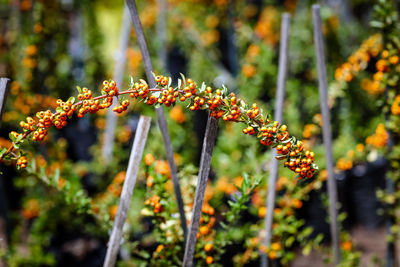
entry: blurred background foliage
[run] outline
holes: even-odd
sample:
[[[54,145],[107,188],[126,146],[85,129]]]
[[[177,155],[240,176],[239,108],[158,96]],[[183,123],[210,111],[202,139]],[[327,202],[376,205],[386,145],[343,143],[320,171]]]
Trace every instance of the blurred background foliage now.
[[[265,252],[279,266],[295,262],[297,256],[317,250],[330,259],[325,246],[330,241],[326,210],[326,177],[324,151],[322,146],[321,123],[310,5],[317,1],[230,0],[142,0],[137,3],[156,73],[171,75],[175,80],[183,73],[199,84],[203,82],[218,87],[225,85],[251,103],[256,101],[263,111],[273,115],[276,87],[281,14],[286,11],[292,15],[289,54],[289,66],[283,122],[287,124],[291,133],[304,139],[306,147],[314,150],[321,173],[307,185],[297,186],[294,176],[282,168],[277,185],[278,194],[271,248],[261,246],[269,167],[271,155],[254,140],[242,136],[240,125],[220,124],[206,199],[208,210],[203,210],[204,227],[208,227],[199,238],[195,256],[198,265],[233,266],[252,266],[259,261],[260,252]],[[26,171],[16,172],[12,166],[1,165],[0,194],[1,233],[4,238],[0,251],[2,262],[11,266],[102,266],[108,237],[116,212],[130,150],[140,114],[155,115],[151,107],[135,103],[123,117],[118,117],[112,160],[107,165],[101,155],[104,131],[107,126],[105,112],[80,119],[74,118],[64,130],[52,132],[44,143],[32,145],[32,162]],[[11,78],[10,92],[0,131],[0,146],[9,146],[8,132],[17,128],[18,122],[40,110],[54,107],[57,98],[65,99],[76,94],[76,85],[96,91],[103,80],[111,78],[115,67],[124,7],[123,1],[84,0],[0,0],[0,76]],[[343,1],[322,1],[323,30],[326,44],[328,77],[337,179],[341,207],[343,266],[356,266],[362,263],[357,244],[353,247],[349,230],[358,225],[366,225],[376,229],[383,226],[383,217],[377,213],[384,205],[375,198],[375,190],[384,187],[386,163],[381,157],[386,141],[386,130],[380,124],[384,119],[382,94],[371,79],[382,48],[382,41],[370,22],[373,18],[375,1]],[[146,146],[146,155],[132,201],[119,262],[119,266],[151,266],[179,265],[183,254],[183,239],[173,195],[159,129],[154,122]],[[184,194],[186,213],[190,214],[207,114],[186,111],[184,106],[177,105],[167,111],[167,119]],[[138,79],[145,75],[140,52],[135,37],[135,31],[131,30],[123,82],[119,87],[127,88],[131,77]],[[364,220],[362,214],[352,212],[363,200],[368,202],[361,210],[372,215]],[[152,209],[156,202],[161,204],[161,210]],[[214,248],[207,250],[205,244],[212,244]],[[244,180],[251,190],[243,188]],[[162,1],[168,8],[160,9]],[[167,21],[161,21],[163,12]]]

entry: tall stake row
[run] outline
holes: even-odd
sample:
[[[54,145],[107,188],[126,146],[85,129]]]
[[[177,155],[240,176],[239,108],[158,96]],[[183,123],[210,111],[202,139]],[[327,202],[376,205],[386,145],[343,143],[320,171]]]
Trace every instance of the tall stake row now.
[[[327,80],[324,42],[322,32],[322,23],[320,15],[320,5],[312,5],[313,14],[314,36],[314,40],[316,52],[318,75],[318,86],[319,90],[321,111],[323,120],[323,141],[325,149],[326,162],[328,173],[328,186],[329,208],[330,225],[334,258],[335,265],[340,263],[339,228],[337,205],[338,204],[336,183],[334,175],[333,162],[332,142],[330,114],[327,97]],[[290,15],[285,13],[282,18],[278,78],[277,95],[274,120],[281,121],[285,90],[285,82],[287,73],[288,51],[288,46]],[[276,195],[276,181],[278,174],[278,164],[275,158],[276,154],[273,150],[270,174],[268,185],[267,210],[265,217],[265,230],[264,245],[268,247],[271,243],[273,215]],[[264,253],[261,258],[261,266],[266,267],[270,265],[267,257]]]

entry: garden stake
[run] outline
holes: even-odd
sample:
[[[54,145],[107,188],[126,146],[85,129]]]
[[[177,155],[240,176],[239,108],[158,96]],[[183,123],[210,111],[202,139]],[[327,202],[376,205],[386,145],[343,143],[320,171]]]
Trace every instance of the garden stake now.
[[[151,122],[151,118],[146,116],[141,116],[137,128],[130,156],[126,175],[117,212],[115,219],[114,224],[108,245],[106,256],[103,267],[111,267],[115,265],[122,237],[123,228],[128,212],[134,188],[136,183],[139,167],[146,141]]]
[[[0,78],[0,124],[1,126],[2,116],[2,115],[5,109],[5,104],[6,102],[9,89],[9,79],[7,78]]]
[[[201,153],[200,167],[198,175],[198,180],[195,193],[194,205],[193,208],[188,237],[186,241],[184,257],[183,262],[183,267],[189,267],[193,266],[193,259],[196,245],[197,235],[199,228],[199,223],[202,211],[202,208],[209,174],[212,155],[213,150],[217,134],[218,126],[218,121],[216,118],[209,116],[207,123],[205,135],[203,140],[202,155]]]
[[[386,267],[393,267],[397,266],[396,263],[396,241],[388,240],[386,243]],[[385,184],[385,189],[387,194],[394,194],[396,190],[395,189],[395,183],[391,176],[386,175],[385,180],[386,186]],[[396,225],[392,214],[386,214],[386,229],[387,235],[393,235],[393,226]],[[387,152],[389,156],[392,153],[394,145],[393,134],[392,130],[387,131],[388,135]],[[385,124],[387,125],[389,121],[390,115],[390,110],[385,113]],[[386,209],[394,208],[394,204],[386,203]],[[386,86],[385,93],[385,99],[387,99],[389,90]],[[390,160],[388,166],[389,172],[391,168]]]
[[[181,225],[184,235],[184,240],[186,240],[187,235],[187,231],[186,218],[184,210],[184,205],[183,201],[177,173],[177,169],[175,164],[172,146],[163,109],[164,108],[160,107],[156,109],[158,124],[162,133],[164,144],[169,165],[172,177],[173,185],[177,203],[178,210],[180,215]],[[125,0],[131,14],[131,18],[133,23],[145,67],[147,79],[151,88],[155,88],[157,84],[153,75],[153,68],[143,30],[138,13],[135,1],[133,0]]]
[[[166,0],[157,0],[158,9],[157,24],[157,40],[159,41],[158,52],[158,56],[162,65],[162,70],[163,68],[164,72],[167,70],[167,56],[166,41],[167,37],[166,35],[167,31],[166,26],[166,15],[167,7]]]
[[[129,11],[125,4],[124,6],[123,17],[122,22],[119,43],[119,48],[118,52],[116,56],[115,64],[115,68],[114,72],[113,79],[118,85],[123,85],[123,77],[126,60],[126,52],[129,42],[130,36],[131,24],[129,16]],[[105,162],[108,163],[111,161],[112,156],[112,152],[114,140],[117,117],[113,112],[112,107],[116,106],[117,100],[107,112],[106,123],[106,127],[104,136],[104,140],[102,148],[102,157]]]
[[[314,39],[316,51],[318,74],[318,84],[320,99],[320,103],[323,122],[323,138],[328,176],[328,192],[329,202],[330,228],[333,244],[334,262],[336,265],[340,263],[341,254],[340,256],[339,238],[337,202],[337,189],[334,174],[333,163],[332,140],[331,131],[330,116],[327,95],[327,85],[326,64],[324,42],[322,32],[322,23],[320,15],[320,6],[316,4],[312,6],[314,30]]]
[[[395,242],[397,241],[387,241],[386,244],[386,267],[394,267],[396,266],[395,247]],[[388,214],[386,220],[386,230],[388,235],[393,235],[393,225],[395,225],[394,219],[391,217],[394,215]],[[386,177],[386,192],[389,194],[394,194],[395,192],[395,184],[392,178],[388,177]],[[394,144],[393,140],[392,133],[391,131],[388,131],[389,135],[388,144],[388,148],[387,148],[389,152],[392,151]],[[385,204],[389,207],[394,204]],[[389,115],[385,114],[386,118],[386,122],[388,120],[387,116]],[[390,169],[390,165],[389,163],[389,167]]]
[[[7,78],[0,78],[0,126],[2,119],[2,115],[5,109],[5,106],[9,89],[8,84],[9,86],[9,79]],[[7,229],[6,222],[6,218],[0,217],[0,247],[4,252],[8,249],[6,229]],[[0,261],[0,266],[7,266],[6,262]],[[2,194],[1,199],[2,203],[5,203],[4,194]],[[3,182],[1,179],[0,184],[1,182],[0,188],[4,188]]]
[[[281,122],[282,118],[282,114],[285,91],[285,85],[287,73],[288,51],[288,47],[290,27],[290,14],[285,12],[282,16],[281,27],[281,32],[278,73],[277,90],[274,120]],[[276,158],[278,155],[275,150],[272,150],[272,156],[270,174],[268,185],[268,194],[266,206],[267,206],[267,212],[265,216],[265,236],[263,243],[266,247],[270,246],[272,234],[272,226],[274,211],[276,192],[276,181],[278,174],[278,161]],[[269,263],[267,255],[263,252],[261,259],[261,267],[267,267]]]

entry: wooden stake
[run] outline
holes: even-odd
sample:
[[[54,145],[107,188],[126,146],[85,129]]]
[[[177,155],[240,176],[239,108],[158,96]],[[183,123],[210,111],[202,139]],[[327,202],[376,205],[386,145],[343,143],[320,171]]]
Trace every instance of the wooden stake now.
[[[120,35],[119,44],[119,48],[118,53],[115,60],[115,67],[113,79],[119,87],[123,84],[123,76],[125,67],[126,59],[126,52],[129,42],[130,36],[131,24],[129,15],[129,11],[126,5],[124,5],[123,16]],[[106,127],[102,149],[102,157],[106,164],[110,162],[112,158],[112,152],[115,134],[115,129],[117,121],[117,117],[112,109],[116,105],[117,99],[116,97],[114,103],[107,111],[106,123]]]
[[[290,26],[290,13],[283,13],[281,24],[281,33],[279,57],[279,65],[278,74],[277,91],[274,120],[281,122],[282,118],[283,107],[285,91],[285,86],[287,74],[288,50]],[[265,216],[265,236],[263,243],[266,247],[270,246],[272,234],[272,227],[276,194],[276,180],[278,176],[278,170],[279,166],[276,158],[277,154],[275,150],[272,150],[272,156],[270,174],[268,182],[268,194],[266,206],[267,206],[267,212]],[[261,261],[261,267],[267,267],[269,264],[267,254],[262,254]]]
[[[0,124],[1,126],[2,117],[5,107],[7,97],[9,89],[9,79],[7,78],[0,78]]]
[[[141,116],[137,128],[130,156],[126,175],[117,212],[115,219],[113,228],[108,245],[107,253],[103,267],[113,267],[116,261],[122,237],[123,228],[128,212],[139,169],[140,161],[141,161],[151,121],[151,117]]]
[[[337,190],[333,166],[332,138],[331,133],[330,112],[328,104],[327,91],[327,83],[326,64],[324,43],[322,31],[322,23],[320,13],[320,6],[316,4],[312,6],[314,30],[314,40],[316,48],[317,65],[318,73],[318,80],[321,110],[323,121],[323,139],[325,150],[326,163],[328,174],[328,188],[329,206],[330,224],[333,247],[334,258],[334,262],[337,266],[340,262],[341,255],[340,255],[338,219],[337,194]]]
[[[171,172],[174,189],[175,194],[179,213],[181,222],[181,226],[184,234],[184,238],[186,241],[187,234],[186,215],[185,217],[184,206],[178,176],[173,153],[172,146],[164,113],[163,107],[156,108],[158,124],[160,128],[163,138],[167,158]],[[151,88],[156,88],[156,83],[153,74],[153,68],[143,30],[138,13],[136,5],[134,0],[126,0],[126,3],[129,9],[139,45],[145,67],[147,79]]]
[[[9,79],[7,78],[0,78],[0,126],[2,119],[2,115],[5,109],[7,97],[9,89]],[[7,230],[6,210],[5,208],[4,214],[4,218],[0,216],[0,247],[3,251],[7,251],[8,249],[7,234],[6,228]],[[0,267],[5,266],[7,266],[6,262],[2,259],[0,259]],[[4,188],[3,180],[1,178],[0,183],[0,189]],[[4,204],[5,202],[5,197],[3,193],[1,196],[1,200]]]
[[[157,24],[156,33],[157,31],[157,39],[159,43],[158,48],[158,56],[160,60],[162,69],[165,71],[167,70],[167,49],[166,45],[167,39],[167,21],[166,17],[167,9],[167,5],[166,0],[157,0],[158,9]]]
[[[202,154],[201,155],[200,167],[198,175],[198,180],[196,188],[194,203],[190,225],[188,237],[186,241],[185,252],[183,262],[183,267],[189,267],[193,266],[193,259],[196,245],[197,235],[199,228],[199,223],[201,215],[208,178],[209,174],[212,155],[213,150],[217,134],[218,126],[218,120],[213,117],[209,116],[207,123],[205,135],[203,142]]]

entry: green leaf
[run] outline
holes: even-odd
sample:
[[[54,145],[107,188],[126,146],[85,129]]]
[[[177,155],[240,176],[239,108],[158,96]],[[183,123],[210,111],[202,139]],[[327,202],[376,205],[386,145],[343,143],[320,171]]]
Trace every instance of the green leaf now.
[[[78,86],[76,86],[76,90],[77,89],[79,94],[82,94],[82,89]]]
[[[204,92],[206,88],[206,86],[205,82],[203,82],[201,88],[199,90],[200,93]]]
[[[311,247],[312,248],[310,244],[308,244],[303,248],[302,253],[307,256],[308,255],[309,255],[311,251]]]
[[[6,148],[2,148],[0,151],[0,157],[4,155],[3,154],[8,150]]]
[[[186,84],[186,79],[184,75],[185,74],[180,73],[181,77],[182,77],[183,85],[184,87]]]
[[[383,28],[384,27],[384,23],[383,23],[379,21],[371,21],[370,24],[371,27],[379,28]]]
[[[131,89],[134,85],[134,79],[131,75],[130,77],[130,87]]]
[[[167,88],[171,87],[172,82],[172,78],[170,76],[169,79]]]
[[[285,242],[285,246],[288,247],[290,247],[293,243],[295,240],[294,236],[290,236]]]
[[[16,138],[10,133],[9,132],[9,137],[12,142],[15,142],[16,140]]]
[[[53,178],[55,185],[57,185],[59,180],[60,174],[60,170],[58,169],[56,169],[54,173],[54,177]]]
[[[72,103],[73,105],[75,102],[75,97],[71,96],[68,100],[68,102]]]

